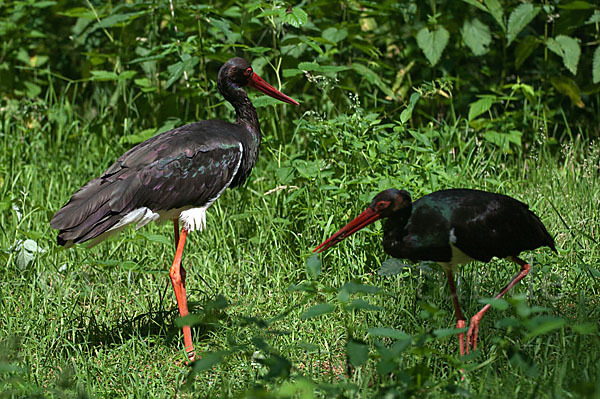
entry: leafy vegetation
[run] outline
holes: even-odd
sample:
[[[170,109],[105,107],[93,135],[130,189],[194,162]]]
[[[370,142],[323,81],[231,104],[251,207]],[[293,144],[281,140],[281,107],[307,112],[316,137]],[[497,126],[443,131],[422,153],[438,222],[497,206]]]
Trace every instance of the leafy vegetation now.
[[[0,127],[0,259],[0,397],[391,397],[598,397],[600,393],[599,287],[600,155],[598,148],[600,60],[598,5],[584,1],[361,1],[284,3],[280,1],[140,2],[119,3],[21,0],[0,3]],[[159,225],[128,232],[91,250],[58,248],[48,220],[70,195],[131,146],[162,131],[197,119],[234,119],[231,107],[217,94],[215,79],[220,64],[234,55],[246,56],[260,75],[302,103],[298,109],[250,93],[261,117],[264,138],[258,163],[245,187],[227,191],[208,213],[208,231],[191,235],[185,259],[192,315],[180,320],[167,281],[167,269],[172,259],[171,228]],[[377,191],[391,187],[408,189],[415,198],[445,187],[472,187],[509,194],[530,204],[556,238],[559,256],[542,249],[525,255],[533,263],[532,273],[503,300],[489,302],[515,272],[509,263],[498,259],[486,266],[474,264],[461,268],[459,290],[465,315],[472,315],[486,302],[493,306],[481,324],[481,350],[463,358],[458,355],[454,316],[443,273],[433,264],[408,265],[386,257],[382,249],[379,222],[337,246],[320,259],[309,251],[363,209]],[[194,325],[194,341],[203,357],[191,366],[185,365],[178,328],[186,322]]]

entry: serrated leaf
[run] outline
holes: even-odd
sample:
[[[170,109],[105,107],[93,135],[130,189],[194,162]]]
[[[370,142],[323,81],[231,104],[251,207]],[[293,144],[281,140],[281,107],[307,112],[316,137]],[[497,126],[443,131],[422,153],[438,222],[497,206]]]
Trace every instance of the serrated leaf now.
[[[497,298],[483,298],[479,300],[479,303],[484,304],[489,304],[492,308],[503,311],[504,310],[508,309],[509,305],[509,303],[505,300],[501,298],[495,299]]]
[[[540,7],[535,7],[529,3],[525,3],[516,7],[510,15],[508,22],[508,26],[507,37],[508,41],[507,45],[510,45],[517,36],[535,17],[540,12]]]
[[[321,303],[311,307],[305,312],[300,316],[300,319],[304,320],[320,316],[325,314],[330,313],[335,309],[334,305],[327,303]]]
[[[406,340],[412,338],[407,334],[397,329],[382,327],[373,327],[375,328],[370,328],[366,331],[372,336],[389,338],[397,340]]]
[[[578,41],[571,37],[564,35],[559,35],[555,38],[548,38],[546,45],[551,51],[562,57],[564,66],[573,74],[576,75],[578,62],[580,57],[581,51]]]
[[[308,19],[307,13],[299,7],[294,7],[290,10],[284,10],[281,16],[282,22],[289,24],[297,28],[307,23]]]
[[[362,365],[367,362],[369,350],[368,346],[363,343],[353,340],[349,340],[346,345],[346,353],[350,362],[354,367],[358,367]]]
[[[594,52],[593,58],[592,69],[593,83],[595,84],[600,82],[600,46],[598,46]]]
[[[417,44],[433,67],[438,62],[449,40],[449,33],[443,26],[439,26],[435,31],[429,31],[429,29],[425,27],[419,30],[416,36]]]
[[[488,11],[494,18],[504,32],[506,32],[506,26],[504,20],[504,15],[501,3],[497,0],[484,0],[485,5],[488,9]]]
[[[308,277],[312,279],[316,279],[321,273],[322,269],[321,268],[321,261],[318,255],[314,254],[306,260],[306,270]]]
[[[377,274],[383,276],[389,276],[396,275],[402,272],[405,267],[410,267],[410,266],[396,258],[389,258],[384,261],[379,269],[378,268]]]
[[[529,35],[519,42],[515,50],[515,66],[518,70],[523,63],[533,52],[537,48],[541,42],[535,36]]]
[[[484,97],[470,104],[469,109],[468,120],[470,121],[483,113],[488,111],[490,109],[494,102],[493,98],[489,97]]]
[[[476,0],[462,0],[462,1],[478,8],[483,11],[489,12],[487,8],[482,4]]]
[[[488,52],[488,47],[492,39],[490,31],[487,25],[476,19],[470,20],[465,20],[461,32],[465,44],[470,48],[474,55],[479,56]]]
[[[584,104],[581,98],[580,94],[580,90],[578,86],[574,80],[570,78],[563,76],[554,76],[549,79],[554,88],[563,94],[568,96],[572,100],[573,104],[580,108],[584,108]]]

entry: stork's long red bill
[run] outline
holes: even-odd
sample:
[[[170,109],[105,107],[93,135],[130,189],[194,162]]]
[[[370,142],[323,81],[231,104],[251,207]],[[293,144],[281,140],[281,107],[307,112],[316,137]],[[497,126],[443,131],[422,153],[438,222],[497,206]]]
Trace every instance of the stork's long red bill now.
[[[333,246],[366,226],[380,219],[381,215],[369,207],[358,216],[321,244],[312,251],[319,253]]]
[[[248,82],[248,86],[252,87],[274,98],[287,103],[295,105],[300,105],[297,101],[286,95],[282,93],[276,89],[268,83],[257,74],[253,73]]]

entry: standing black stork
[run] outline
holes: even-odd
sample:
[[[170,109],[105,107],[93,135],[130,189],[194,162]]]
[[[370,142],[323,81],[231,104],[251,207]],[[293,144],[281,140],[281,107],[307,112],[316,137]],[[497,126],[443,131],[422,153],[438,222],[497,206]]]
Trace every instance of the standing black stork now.
[[[419,199],[413,203],[408,191],[389,189],[377,194],[367,209],[319,246],[314,251],[321,252],[335,245],[352,234],[377,220],[385,218],[383,245],[385,252],[396,258],[404,258],[414,261],[437,261],[446,273],[457,320],[456,328],[465,328],[465,319],[458,302],[453,274],[456,270],[457,265],[476,260],[488,263],[494,257],[511,259],[521,267],[520,271],[496,296],[497,300],[528,274],[531,266],[518,257],[521,252],[547,246],[556,252],[554,241],[539,218],[524,203],[505,195],[470,189],[450,189],[434,192]],[[479,323],[490,307],[489,303],[472,317],[467,334],[466,352],[469,353],[469,348],[476,349]],[[464,355],[464,333],[459,333],[460,354]]]
[[[261,137],[261,132],[257,112],[242,87],[249,85],[283,102],[298,105],[296,101],[275,89],[254,72],[249,63],[241,58],[232,58],[221,67],[218,74],[218,88],[224,98],[232,104],[236,112],[236,123],[231,123],[219,120],[211,120],[192,123],[160,134],[137,145],[124,154],[99,177],[87,183],[74,194],[66,205],[55,214],[50,222],[52,227],[59,230],[57,243],[66,247],[85,242],[92,246],[123,229],[126,225],[135,224],[137,229],[152,221],[174,220],[176,254],[169,273],[181,316],[186,316],[188,312],[185,284],[185,271],[180,261],[188,231],[201,230],[205,227],[206,211],[226,188],[241,185],[249,175],[257,159]],[[194,360],[195,355],[189,326],[184,326],[183,331],[185,348],[190,360]],[[183,224],[179,235],[178,220]]]

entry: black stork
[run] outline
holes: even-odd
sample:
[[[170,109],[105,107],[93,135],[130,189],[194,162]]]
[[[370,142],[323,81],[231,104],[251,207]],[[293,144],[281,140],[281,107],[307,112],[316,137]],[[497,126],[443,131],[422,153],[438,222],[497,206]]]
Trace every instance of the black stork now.
[[[172,220],[174,224],[176,253],[169,275],[174,289],[181,317],[188,314],[185,280],[186,273],[181,263],[182,254],[188,231],[201,230],[205,227],[206,211],[226,188],[239,186],[247,179],[257,159],[261,137],[261,132],[257,112],[242,87],[247,86],[253,87],[276,99],[290,104],[299,105],[296,101],[275,89],[254,72],[249,63],[241,58],[232,58],[221,67],[218,74],[218,88],[224,98],[232,104],[236,113],[236,123],[231,123],[219,120],[211,120],[192,123],[157,135],[135,146],[120,157],[100,176],[81,187],[50,221],[52,227],[59,230],[57,241],[59,245],[69,247],[77,243],[87,243],[92,246],[121,230],[128,225],[134,225],[137,229],[152,221]],[[185,348],[190,360],[194,360],[195,355],[189,326],[184,326],[183,331]],[[183,224],[179,235],[179,220]]]
[[[539,218],[523,203],[509,196],[484,191],[468,189],[450,189],[438,191],[420,198],[413,203],[408,191],[389,189],[377,194],[367,209],[312,251],[321,252],[335,245],[352,234],[377,220],[385,218],[383,245],[385,252],[395,258],[404,258],[413,261],[434,261],[441,265],[447,277],[457,321],[456,328],[465,328],[465,319],[458,301],[453,275],[458,265],[476,260],[487,263],[494,257],[510,259],[520,266],[520,271],[501,291],[495,298],[499,298],[529,273],[530,265],[518,257],[521,252],[547,246],[556,252],[554,241]],[[478,330],[481,319],[490,307],[488,303],[472,318],[467,334],[466,352],[477,347]],[[460,354],[464,355],[464,333],[459,333]]]

